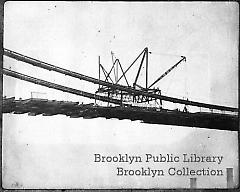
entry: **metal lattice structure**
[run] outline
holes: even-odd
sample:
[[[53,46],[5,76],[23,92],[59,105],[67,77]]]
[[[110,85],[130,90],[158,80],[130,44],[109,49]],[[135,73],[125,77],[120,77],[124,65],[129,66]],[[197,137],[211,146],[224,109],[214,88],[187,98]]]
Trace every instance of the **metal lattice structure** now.
[[[183,62],[186,62],[186,57],[181,55],[181,59],[161,75],[154,81],[149,84],[148,79],[148,64],[149,66],[148,58],[150,53],[147,47],[143,49],[143,50],[129,66],[126,70],[124,70],[120,60],[115,57],[112,52],[112,66],[109,72],[108,72],[101,63],[100,56],[98,65],[99,73],[98,79],[88,76],[53,65],[21,54],[4,48],[4,55],[13,59],[44,69],[57,72],[77,79],[86,81],[98,85],[98,88],[95,93],[91,93],[50,82],[23,74],[18,72],[3,68],[3,74],[9,76],[22,80],[65,92],[108,103],[112,103],[117,107],[122,107],[126,110],[132,111],[136,110],[140,113],[148,116],[141,115],[140,120],[150,123],[169,124],[175,124],[190,126],[194,125],[196,126],[203,127],[200,122],[201,114],[208,123],[203,125],[205,126],[213,128],[214,124],[219,126],[219,122],[213,119],[221,117],[221,122],[225,122],[235,128],[231,128],[231,130],[237,129],[236,128],[238,116],[235,114],[239,111],[237,108],[211,104],[204,103],[162,95],[160,89],[154,87],[157,83]],[[220,116],[213,115],[212,113],[205,113],[201,112],[196,116],[197,113],[190,113],[185,106],[192,106],[209,109],[210,111],[215,110],[224,111],[233,113],[231,116],[218,113]],[[163,101],[185,105],[184,111],[163,109],[162,104]],[[127,79],[126,75],[133,65],[135,65],[140,59],[140,63],[136,75],[132,83]],[[138,107],[135,105],[137,104],[154,102],[158,104],[158,106],[149,109],[155,113],[144,113],[150,108]],[[142,86],[139,82],[139,75],[142,71],[145,75],[145,80]],[[125,85],[119,83],[122,78],[124,78]],[[104,109],[106,112],[106,108],[99,108],[93,109],[100,111]],[[184,123],[180,123],[181,119],[184,115]],[[196,123],[187,123],[187,118],[189,121],[193,121]],[[156,120],[154,120],[149,115],[154,116]],[[167,119],[163,121],[162,117],[166,117]],[[111,109],[107,111],[114,113]],[[143,71],[143,66],[145,67],[145,71]],[[132,117],[134,118],[139,119],[139,117]],[[110,76],[114,73],[114,77]],[[234,122],[232,125],[230,121]],[[109,116],[106,113],[105,116]]]

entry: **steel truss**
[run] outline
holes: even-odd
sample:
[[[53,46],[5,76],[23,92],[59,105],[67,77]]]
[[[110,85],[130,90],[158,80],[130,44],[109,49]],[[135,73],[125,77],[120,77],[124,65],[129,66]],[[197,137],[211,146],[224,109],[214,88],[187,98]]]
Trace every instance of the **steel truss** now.
[[[201,107],[226,111],[238,112],[237,108],[230,107],[203,103],[187,100],[172,97],[166,96],[150,91],[149,87],[147,87],[148,83],[146,80],[146,88],[138,89],[136,87],[126,86],[118,84],[120,80],[127,72],[140,56],[143,54],[143,57],[148,57],[147,50],[146,48],[142,51],[130,66],[125,71],[121,77],[117,79],[116,83],[112,83],[91,77],[78,73],[62,68],[49,64],[21,54],[4,48],[4,55],[9,57],[32,65],[38,67],[49,70],[49,71],[53,71],[76,78],[96,84],[108,87],[113,91],[121,91],[123,95],[128,95],[136,97],[138,96],[139,98],[144,97],[148,99],[153,99],[175,103],[183,104],[193,106]],[[13,76],[13,73],[11,73],[5,69],[3,74]],[[96,95],[97,94],[87,95],[92,93],[88,93],[84,95],[81,95],[92,99],[92,95]],[[19,75],[15,75],[15,78],[21,79]],[[124,104],[122,99],[120,105]],[[186,60],[183,57],[181,60],[182,61]],[[26,81],[30,81],[32,77]],[[144,60],[142,57],[142,63]],[[146,76],[147,78],[147,71]],[[50,87],[53,88],[55,87]]]

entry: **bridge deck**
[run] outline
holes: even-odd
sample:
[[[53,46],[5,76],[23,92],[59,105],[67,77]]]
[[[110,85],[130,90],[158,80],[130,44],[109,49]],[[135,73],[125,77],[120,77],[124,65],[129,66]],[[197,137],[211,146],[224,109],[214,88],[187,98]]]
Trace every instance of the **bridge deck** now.
[[[61,101],[42,99],[38,99],[34,98],[23,100],[17,100],[16,101],[14,97],[10,98],[3,98],[3,105],[2,112],[7,113],[22,114],[27,113],[32,116],[38,115],[42,114],[44,116],[61,115],[65,115],[74,118],[82,117],[85,118],[95,118],[102,117],[108,119],[112,118],[134,120],[139,120],[144,123],[172,125],[194,127],[216,129],[225,130],[238,131],[238,116],[236,115],[221,114],[215,113],[206,113],[200,112],[196,113],[184,112],[172,110],[161,109],[141,107],[127,107],[115,106],[113,107],[97,106],[92,103],[90,104],[80,104],[77,102],[71,102]]]

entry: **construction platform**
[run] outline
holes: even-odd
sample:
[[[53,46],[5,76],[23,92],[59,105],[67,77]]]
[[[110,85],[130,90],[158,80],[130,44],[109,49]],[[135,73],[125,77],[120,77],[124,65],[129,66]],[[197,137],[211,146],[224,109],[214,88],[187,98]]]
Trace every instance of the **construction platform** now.
[[[79,104],[79,102],[60,101],[43,99],[36,98],[32,98],[23,100],[17,100],[13,97],[9,98],[3,98],[3,102],[2,113],[6,113],[21,114],[27,113],[31,116],[34,116],[42,114],[44,116],[63,115],[68,116],[72,118],[77,118],[82,117],[88,119],[101,117],[104,118],[109,119],[113,118],[121,120],[123,119],[130,120],[139,120],[143,123],[158,124],[171,125],[203,128],[224,130],[235,131],[239,131],[239,126],[238,115],[234,115],[215,113],[198,112],[194,113],[163,109],[155,108],[140,107],[130,106],[98,106],[93,103],[87,104]]]

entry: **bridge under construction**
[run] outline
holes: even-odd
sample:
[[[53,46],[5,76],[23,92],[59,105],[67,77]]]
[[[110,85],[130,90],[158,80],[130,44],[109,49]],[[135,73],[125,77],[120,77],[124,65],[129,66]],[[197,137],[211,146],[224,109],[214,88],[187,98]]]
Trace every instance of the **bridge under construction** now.
[[[72,102],[49,100],[40,98],[20,99],[18,100],[13,97],[7,98],[3,98],[3,113],[8,113],[21,114],[26,113],[33,116],[42,114],[43,116],[64,115],[74,118],[78,117],[89,118],[93,118],[102,117],[107,119],[112,118],[134,120],[139,120],[144,123],[160,124],[214,129],[238,131],[238,108],[204,103],[162,95],[161,90],[153,87],[162,79],[184,62],[186,62],[186,56],[181,56],[179,61],[172,66],[153,82],[149,84],[148,79],[148,58],[151,53],[146,46],[125,71],[119,60],[112,54],[112,68],[108,73],[102,64],[99,56],[98,70],[99,68],[99,77],[95,78],[62,68],[21,54],[4,48],[4,55],[13,59],[44,69],[57,72],[77,79],[86,81],[98,85],[98,88],[95,93],[90,93],[85,91],[54,83],[48,81],[23,74],[9,69],[3,68],[3,74],[15,78],[57,90],[92,99],[95,102],[88,104],[79,104],[79,102]],[[126,76],[131,67],[136,64],[139,59],[140,62],[134,82],[131,84]],[[185,107],[182,110],[177,109],[171,110],[164,107],[163,102],[177,103]],[[191,112],[190,107],[197,107],[200,109],[207,109],[209,112]],[[139,83],[139,75],[144,69],[145,79],[144,85]],[[153,102],[155,106],[144,106],[140,104],[151,104]],[[108,105],[97,105],[98,100]],[[124,79],[125,85],[119,83],[121,79]],[[101,79],[101,75],[104,75],[104,80]],[[114,73],[114,78],[110,77]]]

